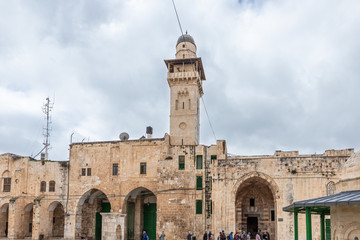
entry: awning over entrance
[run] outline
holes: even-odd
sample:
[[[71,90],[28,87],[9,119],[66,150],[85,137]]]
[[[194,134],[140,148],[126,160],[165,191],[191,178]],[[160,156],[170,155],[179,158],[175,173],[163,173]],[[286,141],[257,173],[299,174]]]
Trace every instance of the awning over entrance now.
[[[294,203],[288,206],[283,208],[284,211],[290,212],[294,212],[295,210],[300,213],[305,213],[306,207],[310,207],[312,214],[318,214],[325,213],[325,215],[330,215],[330,206],[339,205],[347,205],[360,204],[360,189],[355,191],[348,191],[324,197],[322,197],[306,200],[294,202]]]
[[[324,223],[325,219],[325,215],[330,215],[330,206],[351,205],[360,204],[360,190],[355,191],[348,191],[324,197],[322,197],[306,200],[294,202],[294,203],[288,206],[283,208],[284,211],[294,213],[294,239],[298,240],[298,213],[306,213],[306,232],[307,240],[312,240],[311,219],[311,214],[320,214],[320,222],[321,240],[325,240],[325,225]]]

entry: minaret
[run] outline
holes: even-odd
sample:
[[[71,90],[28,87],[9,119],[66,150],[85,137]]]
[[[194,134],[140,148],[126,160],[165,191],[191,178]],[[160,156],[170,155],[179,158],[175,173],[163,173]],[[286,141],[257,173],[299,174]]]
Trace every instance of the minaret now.
[[[167,79],[170,89],[170,143],[173,145],[199,145],[199,129],[200,131],[199,120],[200,113],[199,111],[200,99],[203,94],[202,81],[206,79],[203,68],[201,58],[196,57],[196,46],[193,38],[190,35],[186,34],[179,37],[178,42],[177,40],[175,59],[165,60],[166,65],[168,69]]]

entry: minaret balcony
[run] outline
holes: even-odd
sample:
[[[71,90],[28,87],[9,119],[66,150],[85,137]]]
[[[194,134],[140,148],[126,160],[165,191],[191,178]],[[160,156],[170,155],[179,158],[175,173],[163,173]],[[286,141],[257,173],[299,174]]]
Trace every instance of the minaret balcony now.
[[[189,80],[196,79],[200,80],[200,77],[198,72],[172,72],[174,73],[168,72],[167,78],[169,79],[167,80]]]

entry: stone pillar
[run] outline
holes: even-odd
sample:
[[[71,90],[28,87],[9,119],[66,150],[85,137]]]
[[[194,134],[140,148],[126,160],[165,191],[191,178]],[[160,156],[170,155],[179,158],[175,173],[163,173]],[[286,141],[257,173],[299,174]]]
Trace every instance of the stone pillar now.
[[[124,240],[125,218],[126,214],[116,213],[100,213],[102,216],[102,240],[113,240],[117,239],[116,232],[117,234],[117,227],[120,226],[121,228],[121,239],[119,240]]]
[[[143,225],[142,219],[143,211],[142,213],[143,205],[143,200],[141,197],[137,197],[135,201],[135,205],[134,222],[134,238],[136,239],[140,239],[142,235]]]
[[[16,229],[18,229],[18,226],[16,226],[16,217],[15,200],[17,199],[12,199],[9,201],[8,224],[8,239],[12,240],[17,238],[16,233]],[[18,225],[21,222],[17,222]]]
[[[32,239],[34,240],[38,240],[39,238],[40,233],[41,235],[40,228],[40,216],[41,212],[40,207],[40,200],[35,200],[34,203],[33,210],[33,214],[32,219],[33,217],[32,224]]]
[[[65,220],[64,227],[64,239],[67,240],[73,240],[75,239],[76,225],[76,214],[74,213],[66,213],[65,211],[65,217],[64,222]]]

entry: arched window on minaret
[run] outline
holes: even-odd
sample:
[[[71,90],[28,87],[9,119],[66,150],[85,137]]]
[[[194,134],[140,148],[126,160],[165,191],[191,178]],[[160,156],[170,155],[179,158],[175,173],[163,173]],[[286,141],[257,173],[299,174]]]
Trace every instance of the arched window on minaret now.
[[[176,100],[175,103],[175,110],[178,110],[178,100]]]
[[[186,108],[185,107],[185,103],[183,101],[182,105],[182,109]]]
[[[191,110],[191,99],[189,99],[188,102],[188,109]]]

